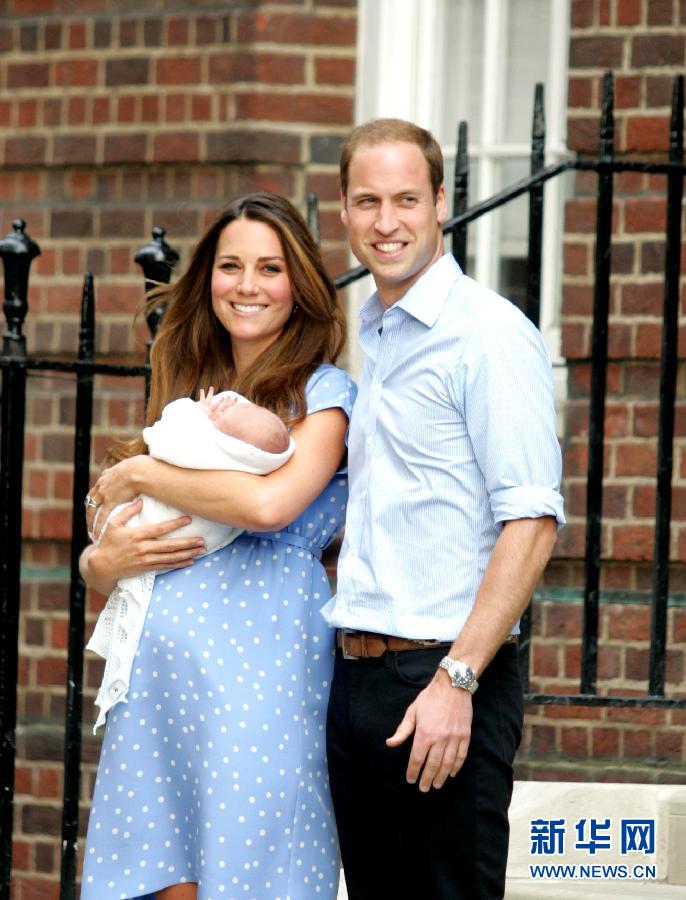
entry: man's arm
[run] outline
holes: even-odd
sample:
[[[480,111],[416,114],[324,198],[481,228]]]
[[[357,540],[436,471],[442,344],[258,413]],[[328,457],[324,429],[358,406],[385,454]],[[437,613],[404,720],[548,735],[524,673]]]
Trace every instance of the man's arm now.
[[[478,679],[527,606],[534,588],[552,552],[556,538],[556,519],[550,516],[537,518],[517,519],[506,522],[496,543],[477,595],[473,609],[448,654],[470,665]],[[426,793],[431,787],[440,788],[449,776],[457,774],[466,757],[471,733],[472,697],[468,691],[452,687],[447,671],[439,669],[431,682],[410,706],[394,735],[386,741],[390,747],[400,746],[414,731],[414,737],[407,773],[407,781],[414,784],[420,775],[419,789]]]

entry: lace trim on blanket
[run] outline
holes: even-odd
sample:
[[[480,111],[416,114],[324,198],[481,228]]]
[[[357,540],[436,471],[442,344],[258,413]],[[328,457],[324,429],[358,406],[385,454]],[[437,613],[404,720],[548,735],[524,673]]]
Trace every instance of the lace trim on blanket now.
[[[133,664],[152,594],[155,577],[155,572],[146,572],[121,580],[110,595],[106,605],[99,617],[92,637],[87,647],[106,659],[102,682],[95,701],[100,710],[94,726],[94,733],[105,721],[107,712],[118,702],[126,702]]]

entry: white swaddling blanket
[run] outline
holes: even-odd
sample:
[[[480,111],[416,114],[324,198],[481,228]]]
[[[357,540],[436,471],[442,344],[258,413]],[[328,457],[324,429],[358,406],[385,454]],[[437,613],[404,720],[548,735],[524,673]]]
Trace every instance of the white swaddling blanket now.
[[[187,397],[170,402],[164,409],[161,418],[151,426],[144,428],[142,434],[152,457],[185,468],[209,470],[234,470],[263,475],[271,472],[283,465],[293,454],[295,447],[292,437],[286,451],[280,454],[270,453],[221,432],[215,427],[199,404]],[[104,723],[108,710],[118,701],[126,701],[132,666],[150,601],[156,572],[149,571],[119,580],[100,615],[87,647],[106,659],[103,679],[95,701],[100,710],[93,731]],[[243,530],[229,525],[214,522],[194,515],[190,523],[168,536],[201,536],[205,538],[208,553],[215,552],[234,540]],[[143,510],[129,521],[130,526],[154,524],[183,515],[180,510],[143,494]],[[215,397],[234,396],[238,402],[249,403],[241,395],[228,391]],[[123,504],[113,510],[107,521],[128,504]]]

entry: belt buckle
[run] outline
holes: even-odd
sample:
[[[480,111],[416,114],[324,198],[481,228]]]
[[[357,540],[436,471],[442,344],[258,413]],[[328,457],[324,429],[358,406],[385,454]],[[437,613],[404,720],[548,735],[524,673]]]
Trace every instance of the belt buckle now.
[[[354,630],[348,629],[340,629],[340,646],[343,659],[350,660],[356,660],[362,658],[347,652],[345,646],[345,639],[346,635],[354,635],[359,633]],[[363,649],[364,649],[364,635],[360,634]]]

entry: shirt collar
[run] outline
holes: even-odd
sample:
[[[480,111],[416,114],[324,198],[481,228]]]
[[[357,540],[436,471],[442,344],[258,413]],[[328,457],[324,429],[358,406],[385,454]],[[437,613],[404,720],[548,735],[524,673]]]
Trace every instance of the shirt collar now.
[[[463,273],[452,254],[448,252],[439,258],[390,309],[399,308],[428,327],[432,327],[438,318],[454,283]],[[360,318],[363,324],[367,324],[382,317],[386,311],[376,290],[363,304],[360,309]]]

